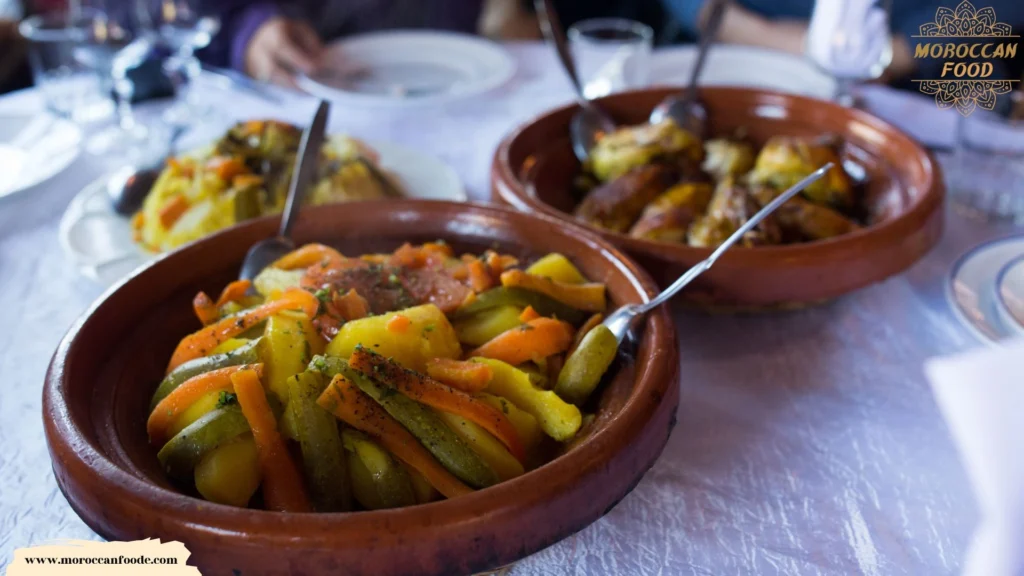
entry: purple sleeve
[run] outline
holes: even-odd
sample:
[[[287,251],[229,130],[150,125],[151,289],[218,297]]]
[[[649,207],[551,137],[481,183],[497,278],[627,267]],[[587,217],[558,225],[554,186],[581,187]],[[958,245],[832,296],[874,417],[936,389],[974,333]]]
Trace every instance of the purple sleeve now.
[[[273,2],[244,2],[237,0],[213,0],[206,2],[205,12],[217,16],[221,22],[221,29],[208,47],[202,51],[199,58],[211,64],[244,71],[244,60],[246,47],[256,30],[270,18],[281,13],[279,5]]]

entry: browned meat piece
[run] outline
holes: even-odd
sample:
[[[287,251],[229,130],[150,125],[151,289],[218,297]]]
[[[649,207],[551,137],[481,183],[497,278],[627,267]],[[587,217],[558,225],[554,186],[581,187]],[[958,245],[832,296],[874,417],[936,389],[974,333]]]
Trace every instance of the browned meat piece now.
[[[657,198],[645,208],[639,220],[634,224],[629,233],[632,237],[674,242],[685,242],[687,232],[692,222],[704,212],[711,198],[712,190],[710,183],[688,182],[675,185]]]
[[[704,247],[716,247],[759,210],[759,205],[744,187],[735,183],[733,177],[726,177],[716,188],[708,207],[707,213],[692,224],[688,234],[689,245]],[[740,244],[748,247],[753,246],[777,244],[782,241],[782,233],[774,217],[770,216],[745,235]]]
[[[816,240],[838,236],[859,229],[859,225],[836,211],[824,206],[816,204],[797,196],[776,210],[773,214],[781,227],[790,235],[798,235],[801,239]],[[756,187],[750,192],[757,202],[763,206],[779,195],[780,191],[767,187]]]
[[[855,203],[855,193],[851,179],[844,170],[837,152],[838,140],[821,138],[812,140],[783,136],[777,136],[770,139],[761,150],[749,178],[752,184],[764,184],[780,190],[785,190],[829,161],[834,162],[835,166],[829,170],[825,177],[807,187],[802,193],[808,200],[843,211],[849,210]]]
[[[589,224],[620,232],[626,232],[638,218],[646,206],[667,189],[675,180],[674,171],[666,166],[658,165],[645,165],[637,168],[607,183],[592,190],[578,206],[575,212],[576,218]]]

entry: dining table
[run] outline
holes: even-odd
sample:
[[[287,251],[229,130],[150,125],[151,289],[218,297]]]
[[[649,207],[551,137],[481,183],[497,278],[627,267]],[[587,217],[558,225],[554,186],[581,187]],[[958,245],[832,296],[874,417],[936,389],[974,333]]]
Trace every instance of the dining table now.
[[[589,527],[504,569],[512,575],[679,575],[786,574],[942,575],[959,573],[979,515],[968,477],[921,368],[925,360],[985,345],[956,318],[947,300],[948,275],[957,257],[980,242],[1013,233],[1012,226],[978,219],[947,201],[944,233],[938,245],[906,272],[832,301],[795,310],[733,314],[674,308],[681,367],[681,395],[675,427],[661,456],[630,494]],[[57,235],[61,214],[77,192],[124,161],[82,153],[70,167],[46,182],[0,200],[0,570],[20,548],[68,539],[101,539],[77,517],[55,483],[43,431],[41,394],[48,363],[63,334],[106,288],[82,277],[64,255]],[[547,109],[573,101],[573,92],[552,51],[536,41],[506,44],[518,67],[510,82],[485,94],[434,108],[380,109],[334,106],[328,130],[379,141],[390,141],[434,155],[456,169],[472,202],[490,202],[490,163],[497,143],[513,128]],[[880,86],[862,87],[862,106],[908,132],[948,159],[953,111],[939,111],[930,97]],[[281,90],[273,103],[250,91],[220,85],[201,95],[223,121],[270,116],[304,125],[318,102],[307,95]],[[0,113],[44,112],[40,92],[32,88],[0,97]]]

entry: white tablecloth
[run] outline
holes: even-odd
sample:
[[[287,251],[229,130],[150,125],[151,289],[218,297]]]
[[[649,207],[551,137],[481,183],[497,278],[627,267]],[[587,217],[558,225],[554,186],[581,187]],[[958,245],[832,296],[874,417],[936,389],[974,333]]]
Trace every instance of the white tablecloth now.
[[[627,498],[593,526],[513,566],[512,574],[788,574],[939,575],[957,573],[977,513],[964,473],[920,370],[923,359],[980,344],[953,319],[943,296],[943,281],[952,261],[969,246],[1006,231],[978,225],[951,214],[942,244],[907,273],[826,305],[798,312],[732,316],[677,312],[683,368],[683,391],[677,425],[661,459]],[[57,239],[58,218],[73,195],[112,164],[84,156],[64,173],[36,189],[0,201],[0,568],[11,559],[13,549],[58,538],[97,538],[72,511],[54,483],[40,419],[41,386],[49,358],[68,326],[101,291],[77,275],[62,256]],[[509,128],[550,107],[571,100],[568,85],[552,54],[539,45],[513,45],[520,69],[511,83],[492,94],[440,110],[423,110],[400,115],[334,107],[330,128],[364,138],[393,141],[433,153],[455,167],[475,199],[486,199],[492,149]],[[915,134],[941,143],[950,116],[937,117],[929,99],[873,87],[867,99],[880,114],[897,120]],[[315,103],[295,97],[278,109],[247,94],[210,94],[228,119],[273,115],[300,123],[309,119]],[[0,98],[0,112],[38,109],[38,94],[28,91]]]

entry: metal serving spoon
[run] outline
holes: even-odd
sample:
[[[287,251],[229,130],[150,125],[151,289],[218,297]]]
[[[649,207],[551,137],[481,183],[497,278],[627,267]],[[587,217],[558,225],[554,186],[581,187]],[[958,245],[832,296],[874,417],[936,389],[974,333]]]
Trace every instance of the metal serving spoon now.
[[[829,162],[797,183],[765,206],[715,249],[709,257],[690,268],[671,285],[646,304],[626,304],[613,312],[602,322],[614,335],[618,343],[622,343],[634,319],[643,315],[670,299],[701,274],[710,269],[717,259],[754,227],[780,206],[825,175],[835,164]]]
[[[139,167],[135,166],[124,166],[113,173],[107,183],[106,190],[116,213],[130,217],[140,209],[164,167],[168,158],[172,157],[176,153],[177,142],[188,127],[183,124],[172,124],[166,156],[157,162],[148,166]]]
[[[241,279],[252,280],[264,269],[283,256],[296,248],[294,242],[290,237],[290,232],[305,193],[314,179],[322,146],[325,140],[327,118],[330,106],[327,101],[321,100],[311,125],[304,131],[297,154],[295,167],[288,192],[278,235],[261,241],[252,246],[247,253],[239,275]]]
[[[547,41],[554,45],[557,54],[575,90],[580,109],[575,113],[570,122],[570,137],[574,153],[581,162],[586,161],[592,148],[600,137],[615,130],[616,124],[608,114],[599,108],[585,96],[565,34],[551,0],[534,0],[535,8],[538,15],[541,29]]]
[[[697,82],[705,64],[707,54],[717,35],[727,4],[726,0],[712,0],[709,15],[700,36],[697,57],[686,89],[681,93],[667,97],[652,112],[648,120],[653,124],[659,123],[669,117],[679,126],[701,138],[705,135],[707,114],[699,99]]]

